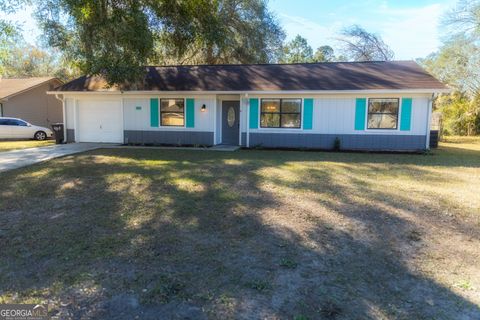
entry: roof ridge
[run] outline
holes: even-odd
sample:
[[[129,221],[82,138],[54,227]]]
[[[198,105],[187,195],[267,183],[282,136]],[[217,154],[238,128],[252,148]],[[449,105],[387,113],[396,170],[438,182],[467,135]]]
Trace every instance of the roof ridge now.
[[[413,60],[391,60],[389,61],[375,60],[373,61],[342,61],[320,62],[310,62],[288,63],[249,63],[241,64],[243,63],[221,64],[196,64],[174,65],[145,65],[144,67],[150,68],[151,67],[157,68],[172,67],[209,67],[242,66],[272,66],[295,65],[316,65],[339,64],[362,64],[385,63],[395,63],[410,62],[417,63]]]
[[[21,80],[38,79],[57,79],[57,77],[53,76],[46,76],[44,77],[16,77],[12,78],[8,77],[5,78],[5,77],[0,78],[0,80]]]

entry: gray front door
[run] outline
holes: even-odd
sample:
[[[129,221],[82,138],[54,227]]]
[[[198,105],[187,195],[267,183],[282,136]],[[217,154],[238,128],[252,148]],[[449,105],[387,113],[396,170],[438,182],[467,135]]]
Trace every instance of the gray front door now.
[[[239,101],[222,101],[222,144],[237,145],[239,144],[239,105],[240,105]]]

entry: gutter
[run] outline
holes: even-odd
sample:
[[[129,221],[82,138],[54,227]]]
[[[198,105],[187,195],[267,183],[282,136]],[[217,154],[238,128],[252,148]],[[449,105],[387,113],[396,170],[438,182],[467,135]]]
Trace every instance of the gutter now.
[[[47,91],[47,94],[55,95],[60,94],[92,95],[98,95],[96,94],[107,95],[125,94],[134,95],[168,94],[201,95],[209,94],[213,95],[220,94],[246,94],[257,95],[280,94],[301,94],[299,95],[308,94],[369,94],[402,93],[409,94],[416,93],[420,94],[433,93],[450,93],[451,89],[434,89],[422,88],[420,89],[387,89],[365,90],[289,90],[249,91],[214,91],[208,90],[200,91],[202,90],[192,91],[162,91],[158,90],[146,91],[73,91]]]
[[[250,146],[249,139],[250,141],[250,102],[248,93],[245,93],[245,102],[247,114],[246,115],[246,148],[249,148]]]

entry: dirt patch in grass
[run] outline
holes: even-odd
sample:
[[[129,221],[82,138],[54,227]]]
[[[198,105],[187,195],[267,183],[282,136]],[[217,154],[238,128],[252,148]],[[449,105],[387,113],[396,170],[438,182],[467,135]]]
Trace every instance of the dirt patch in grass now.
[[[478,150],[442,144],[440,149],[426,155],[403,155],[269,151],[243,151],[232,153],[219,153],[199,151],[130,149],[98,150],[0,174],[0,302],[49,302],[51,314],[69,318],[156,319],[347,319],[358,318],[405,319],[474,319],[480,317],[480,251],[480,195],[477,188],[480,177],[480,154]]]

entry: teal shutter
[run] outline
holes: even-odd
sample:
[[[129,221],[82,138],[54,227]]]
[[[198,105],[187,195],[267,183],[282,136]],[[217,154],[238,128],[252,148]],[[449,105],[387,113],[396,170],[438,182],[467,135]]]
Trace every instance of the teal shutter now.
[[[400,119],[400,130],[403,131],[409,131],[411,127],[411,123],[412,105],[412,98],[402,98],[401,112]]]
[[[303,129],[306,130],[311,130],[313,126],[313,99],[309,98],[308,99],[304,99],[304,105],[303,124]]]
[[[193,128],[194,126],[195,116],[195,112],[194,99],[192,98],[187,98],[186,101],[186,127],[189,128]]]
[[[255,98],[251,98],[250,100],[249,119],[249,128],[252,129],[256,129],[258,128],[258,124],[259,104],[259,100]]]
[[[366,98],[358,98],[356,99],[355,118],[355,130],[364,130],[365,128],[366,107]]]
[[[150,123],[151,127],[159,127],[159,99],[157,98],[151,98],[150,101]]]

